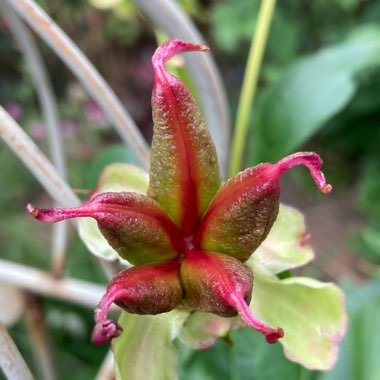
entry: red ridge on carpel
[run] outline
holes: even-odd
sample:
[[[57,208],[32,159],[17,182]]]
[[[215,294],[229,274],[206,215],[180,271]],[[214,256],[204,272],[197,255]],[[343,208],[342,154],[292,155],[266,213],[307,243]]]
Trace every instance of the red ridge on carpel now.
[[[107,316],[113,302],[130,313],[143,314],[149,314],[153,315],[169,311],[178,306],[182,299],[182,290],[179,277],[179,260],[173,260],[162,264],[144,265],[126,269],[114,276],[95,310],[94,317],[96,323],[92,335],[92,341],[96,344],[103,344],[109,342],[121,333],[121,329],[115,321],[110,320]]]
[[[222,209],[227,209],[232,202],[238,199],[242,194],[255,188],[255,187],[264,189],[266,183],[271,180],[279,180],[273,174],[275,171],[272,164],[264,163],[251,168],[249,168],[239,173],[234,177],[229,179],[220,189],[217,193],[203,217],[195,234],[194,241],[195,246],[199,247],[202,239],[203,234],[209,219],[212,217],[214,212],[218,212]]]
[[[52,223],[74,218],[85,217],[90,217],[102,222],[103,225],[107,226],[107,220],[112,224],[117,215],[127,215],[131,218],[135,217],[141,219],[151,220],[159,223],[169,236],[175,250],[182,251],[184,247],[184,243],[180,232],[173,222],[159,205],[158,203],[149,198],[144,195],[136,193],[119,192],[117,193],[108,192],[98,194],[80,206],[72,208],[61,208],[39,209],[30,204],[27,205],[27,209],[32,216],[38,220],[47,223]]]
[[[222,209],[228,209],[229,205],[245,193],[256,187],[259,192],[271,183],[275,186],[280,186],[279,180],[281,175],[286,171],[298,165],[303,165],[308,168],[313,179],[320,191],[326,194],[332,190],[332,186],[326,183],[326,179],[321,169],[322,161],[319,155],[313,152],[300,152],[288,156],[280,160],[274,164],[264,163],[245,170],[239,173],[234,177],[227,181],[221,189],[217,193],[215,197],[206,212],[195,235],[194,244],[199,247],[208,221],[213,218],[213,214],[221,212]]]
[[[172,136],[175,142],[175,146],[176,164],[179,169],[178,176],[180,177],[179,184],[181,191],[180,197],[181,211],[181,227],[185,236],[190,236],[197,221],[201,215],[199,215],[199,197],[197,185],[198,179],[196,161],[194,158],[197,154],[185,125],[189,123],[184,112],[181,113],[180,106],[185,98],[189,101],[194,101],[191,94],[181,81],[167,72],[165,68],[165,62],[175,55],[181,53],[193,51],[205,51],[209,48],[204,45],[198,45],[184,42],[177,39],[173,39],[165,43],[158,48],[152,58],[152,62],[155,75],[155,83],[152,98],[152,107],[161,110],[167,110],[168,115],[165,115],[168,121]]]

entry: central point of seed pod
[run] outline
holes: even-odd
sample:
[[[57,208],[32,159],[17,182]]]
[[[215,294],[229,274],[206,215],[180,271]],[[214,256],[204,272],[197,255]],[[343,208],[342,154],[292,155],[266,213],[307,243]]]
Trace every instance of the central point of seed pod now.
[[[188,236],[190,237],[184,238],[185,246],[186,250],[194,250],[195,248],[193,244],[193,236]]]

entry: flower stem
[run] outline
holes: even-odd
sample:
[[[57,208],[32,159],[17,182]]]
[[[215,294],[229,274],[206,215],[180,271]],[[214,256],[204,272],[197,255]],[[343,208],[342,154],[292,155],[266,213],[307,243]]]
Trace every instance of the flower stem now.
[[[26,290],[31,293],[81,305],[85,307],[93,308],[97,305],[105,290],[103,286],[96,284],[68,277],[60,279],[53,278],[50,274],[43,271],[20,264],[13,263],[6,260],[0,259],[0,281],[6,283],[12,284]],[[0,346],[0,359],[1,357],[1,344]]]
[[[56,202],[65,207],[74,206],[81,202],[70,187],[58,173],[56,169],[38,147],[10,115],[0,106],[0,136],[9,146],[45,189]]]
[[[115,126],[121,137],[128,145],[135,154],[144,168],[149,168],[149,149],[142,135],[134,121],[121,102],[107,83],[100,75],[96,69],[74,43],[34,0],[6,0],[13,9],[55,52],[68,67],[83,85],[94,100],[101,106],[111,123]]]
[[[59,175],[64,179],[66,178],[66,163],[64,146],[60,130],[60,123],[55,96],[51,84],[45,64],[30,32],[6,2],[2,2],[1,7],[3,12],[16,41],[28,67],[39,101],[44,118],[48,134],[48,138],[50,151],[50,155]],[[53,257],[52,264],[52,271],[56,277],[62,276],[63,272],[68,240],[68,223],[64,222],[53,226],[52,233],[52,253]]]
[[[251,44],[248,60],[239,101],[232,145],[231,159],[229,172],[231,176],[235,175],[240,169],[242,162],[243,153],[247,132],[250,113],[256,91],[259,74],[271,22],[275,6],[276,0],[262,0],[255,31]]]
[[[6,378],[16,380],[33,380],[34,378],[26,364],[14,342],[11,337],[6,330],[2,323],[0,323],[0,368],[4,374]]]
[[[46,316],[46,310],[41,297],[32,293],[25,292],[24,297],[26,310],[25,319],[28,335],[33,348],[33,355],[39,370],[39,375],[42,380],[57,380],[57,375],[52,353],[50,338],[47,325]]]

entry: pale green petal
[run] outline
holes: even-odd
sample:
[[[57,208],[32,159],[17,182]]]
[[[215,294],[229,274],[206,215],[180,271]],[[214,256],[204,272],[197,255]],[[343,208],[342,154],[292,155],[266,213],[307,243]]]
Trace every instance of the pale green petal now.
[[[96,8],[103,10],[106,10],[114,8],[122,2],[122,0],[89,0],[89,3]]]
[[[113,340],[113,349],[115,357],[115,374],[117,380],[174,380],[178,378],[177,358],[178,354],[178,350],[173,342],[172,327],[173,318],[177,318],[176,312],[167,313],[154,316],[129,314],[124,311],[119,319],[119,323],[123,330],[122,334],[117,338]]]
[[[133,165],[127,164],[117,163],[108,166],[104,169],[100,177],[98,187],[95,192],[119,192],[123,191],[134,192],[145,194],[147,190],[149,178],[147,173],[141,169]],[[113,260],[118,259],[125,264],[129,264],[124,260],[122,260],[118,254],[108,243],[99,230],[96,221],[90,218],[80,218],[78,221],[78,226],[79,234],[82,240],[91,253],[106,260]]]
[[[240,317],[230,318],[225,318],[211,313],[201,312],[194,312],[188,317],[179,333],[178,337],[184,344],[193,349],[205,349],[213,345],[219,337],[224,337],[232,330],[243,326]]]
[[[252,299],[250,307],[255,314],[264,322],[274,327],[281,327],[286,335],[278,341],[283,345],[285,355],[291,360],[301,364],[309,369],[322,370],[331,369],[336,362],[338,350],[338,343],[345,333],[347,322],[344,293],[333,283],[325,283],[309,278],[295,277],[282,280],[264,274],[256,267]]]
[[[105,192],[109,191],[118,192],[125,191],[146,194],[149,183],[149,174],[140,168],[130,164],[120,163],[116,163],[106,167],[103,171],[100,177],[97,192]]]
[[[295,208],[281,204],[278,216],[268,236],[251,257],[246,264],[250,266],[256,262],[265,267],[272,273],[279,273],[283,271],[295,268],[306,264],[312,260],[314,255],[312,248],[308,245],[303,244],[302,239],[305,233],[305,222],[303,214]]]
[[[80,237],[86,246],[89,251],[96,256],[106,260],[112,261],[118,259],[119,257],[118,253],[109,245],[107,241],[100,232],[96,221],[92,219],[88,218],[80,218],[77,223],[78,227],[78,232]]]

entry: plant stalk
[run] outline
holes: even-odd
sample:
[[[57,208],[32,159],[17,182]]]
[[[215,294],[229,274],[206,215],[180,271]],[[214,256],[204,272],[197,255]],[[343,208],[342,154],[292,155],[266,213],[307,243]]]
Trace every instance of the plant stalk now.
[[[16,380],[33,380],[34,378],[20,353],[14,342],[1,322],[0,323],[0,367],[7,379]]]
[[[233,176],[241,169],[245,144],[247,136],[248,125],[252,107],[257,88],[258,79],[261,66],[266,45],[271,22],[275,8],[276,0],[262,0],[255,31],[252,40],[242,87],[238,107],[236,121],[232,143],[231,158],[229,172],[230,176]]]
[[[72,207],[80,203],[79,199],[68,185],[57,172],[55,168],[33,141],[7,112],[0,105],[0,135],[30,171],[42,185],[54,200],[62,207]]]
[[[62,207],[72,207],[78,205],[80,201],[68,184],[60,177],[55,168],[37,146],[11,116],[0,105],[0,135],[40,183],[55,201]],[[108,277],[110,277],[110,270],[114,274],[118,272],[119,268],[117,263],[113,262],[104,263],[104,260],[98,260]]]
[[[51,347],[49,340],[49,334],[47,329],[45,308],[40,297],[26,291],[24,295],[26,311],[25,315],[25,320],[29,338],[33,349],[33,355],[39,369],[39,375],[42,380],[57,380],[57,376],[54,364]]]
[[[0,2],[0,4],[10,28],[28,67],[32,81],[39,99],[40,104],[47,131],[51,159],[59,175],[66,180],[66,165],[65,154],[60,127],[60,122],[57,109],[57,104],[45,64],[30,32],[6,2]],[[52,271],[56,277],[62,276],[64,267],[68,237],[68,222],[64,222],[52,226]]]
[[[0,281],[9,283],[39,295],[52,297],[74,303],[91,308],[96,307],[105,290],[105,287],[88,282],[71,278],[58,279],[54,278],[49,274],[38,269],[0,259]]]
[[[149,168],[149,151],[146,142],[131,117],[110,87],[80,50],[62,30],[46,13],[34,0],[5,0],[55,52],[73,73],[83,85],[94,100],[98,103],[117,130],[123,140],[135,154],[141,163],[142,167]]]

